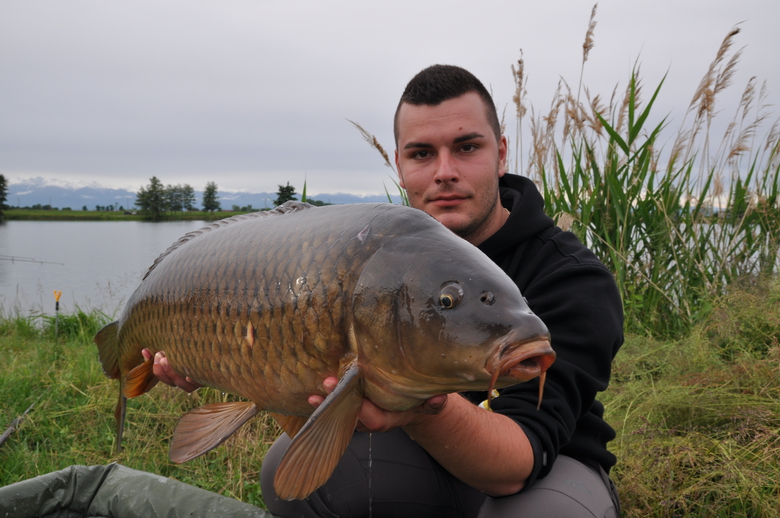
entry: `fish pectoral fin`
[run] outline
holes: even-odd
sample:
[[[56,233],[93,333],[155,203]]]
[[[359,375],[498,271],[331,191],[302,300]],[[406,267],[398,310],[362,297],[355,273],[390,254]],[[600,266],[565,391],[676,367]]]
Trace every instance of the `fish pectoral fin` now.
[[[285,415],[269,412],[269,414],[285,432],[290,437],[294,437],[304,426],[308,419],[306,417],[290,415]]]
[[[150,358],[134,368],[126,374],[123,386],[123,395],[128,398],[133,398],[141,395],[148,391],[156,385],[159,380],[153,373],[153,359]]]
[[[353,365],[346,372],[335,389],[314,412],[290,444],[277,470],[274,481],[274,489],[279,497],[286,500],[305,498],[328,480],[347,447],[353,435],[362,403],[362,379],[357,365]]]
[[[245,402],[213,403],[193,410],[182,416],[174,432],[169,453],[169,457],[172,462],[180,464],[199,456],[218,446],[228,438],[241,426],[259,411],[258,407],[251,401]]]

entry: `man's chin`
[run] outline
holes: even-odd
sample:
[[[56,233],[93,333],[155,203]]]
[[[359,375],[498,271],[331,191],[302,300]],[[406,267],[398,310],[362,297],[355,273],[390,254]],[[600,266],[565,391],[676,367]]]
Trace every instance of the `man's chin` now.
[[[462,237],[469,234],[473,231],[473,223],[468,216],[454,211],[440,211],[434,215],[434,218],[454,233]]]

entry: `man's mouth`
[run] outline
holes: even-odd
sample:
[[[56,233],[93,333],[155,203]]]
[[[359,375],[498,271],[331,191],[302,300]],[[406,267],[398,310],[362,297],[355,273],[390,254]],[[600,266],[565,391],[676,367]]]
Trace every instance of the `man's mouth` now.
[[[444,194],[446,195],[441,195],[430,198],[430,203],[438,207],[443,207],[443,208],[456,206],[463,202],[466,198],[466,196],[455,194]]]

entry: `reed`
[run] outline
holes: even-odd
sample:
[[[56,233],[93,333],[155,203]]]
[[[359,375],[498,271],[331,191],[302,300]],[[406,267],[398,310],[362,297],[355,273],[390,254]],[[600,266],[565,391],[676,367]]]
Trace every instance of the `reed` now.
[[[548,112],[534,115],[530,125],[532,144],[526,170],[514,170],[533,179],[543,193],[547,211],[588,245],[613,272],[623,297],[629,330],[659,336],[676,336],[687,332],[707,315],[712,301],[727,294],[731,285],[777,274],[780,263],[780,199],[778,193],[780,170],[780,144],[777,121],[761,136],[769,118],[765,85],[757,92],[755,78],[750,80],[718,146],[713,146],[713,121],[725,110],[714,110],[719,97],[729,87],[741,53],[731,51],[738,28],[728,33],[694,94],[682,126],[670,140],[666,121],[648,127],[649,116],[663,85],[662,79],[645,102],[639,69],[636,65],[624,92],[606,103],[583,87],[573,92],[564,81],[554,95]],[[592,16],[584,46],[583,67],[593,43],[595,23]],[[522,139],[523,126],[518,124],[517,141]],[[673,141],[668,151],[658,142]]]

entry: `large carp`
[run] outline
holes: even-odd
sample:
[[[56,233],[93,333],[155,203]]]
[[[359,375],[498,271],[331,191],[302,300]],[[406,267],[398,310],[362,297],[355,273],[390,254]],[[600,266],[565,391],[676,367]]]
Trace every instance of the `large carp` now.
[[[328,479],[352,437],[363,396],[386,410],[408,410],[435,395],[461,391],[500,388],[543,375],[555,358],[546,326],[529,309],[515,284],[484,254],[420,210],[389,204],[363,204],[316,208],[293,201],[273,211],[233,217],[185,235],[155,261],[128,302],[119,320],[104,327],[95,337],[105,374],[121,381],[117,415],[120,443],[127,398],[139,396],[154,386],[153,360],[144,361],[141,349],[164,350],[174,370],[198,383],[241,396],[249,401],[210,404],[183,415],[171,441],[170,458],[182,463],[215,448],[262,408],[272,412],[293,439],[274,480],[280,498],[304,498]],[[337,376],[340,384],[329,396],[323,388],[324,377]],[[314,412],[307,400],[312,393],[328,397]]]

